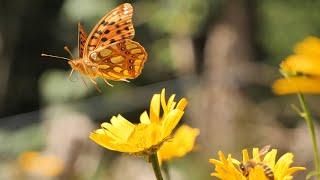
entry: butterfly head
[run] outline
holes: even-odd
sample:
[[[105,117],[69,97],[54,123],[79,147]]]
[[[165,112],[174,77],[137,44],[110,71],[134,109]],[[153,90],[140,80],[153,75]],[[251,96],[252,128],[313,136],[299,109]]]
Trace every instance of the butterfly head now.
[[[84,61],[81,57],[80,59],[73,59],[68,61],[68,63],[71,67],[73,69],[77,71],[82,71],[84,69],[85,65]]]

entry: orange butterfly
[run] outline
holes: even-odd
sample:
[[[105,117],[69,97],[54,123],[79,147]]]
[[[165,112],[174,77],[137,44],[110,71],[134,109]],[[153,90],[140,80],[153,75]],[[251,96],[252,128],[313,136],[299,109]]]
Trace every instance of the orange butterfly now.
[[[143,47],[137,42],[131,40],[134,36],[135,33],[132,22],[133,8],[128,2],[120,5],[104,16],[93,29],[89,35],[87,36],[81,24],[78,22],[78,45],[79,57],[70,59],[46,54],[41,54],[44,56],[67,59],[72,69],[70,76],[74,70],[79,72],[89,78],[99,92],[101,92],[95,79],[99,77],[103,79],[107,85],[113,86],[106,80],[121,81],[129,81],[126,79],[133,79],[140,75],[147,57],[147,53]],[[66,46],[65,50],[72,56],[70,51]]]

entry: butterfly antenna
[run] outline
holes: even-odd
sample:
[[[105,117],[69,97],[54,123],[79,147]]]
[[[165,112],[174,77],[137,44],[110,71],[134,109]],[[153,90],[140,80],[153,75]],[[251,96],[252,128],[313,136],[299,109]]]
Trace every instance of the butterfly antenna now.
[[[60,59],[71,60],[71,59],[63,57],[52,55],[42,53],[41,56],[46,57],[50,57]]]
[[[79,79],[75,78],[77,79],[73,79],[71,78],[74,71],[74,69],[72,69],[69,75],[68,79],[72,82],[75,82]]]
[[[71,51],[70,50],[67,46],[64,46],[64,50],[67,51],[71,58],[74,59],[74,58]]]

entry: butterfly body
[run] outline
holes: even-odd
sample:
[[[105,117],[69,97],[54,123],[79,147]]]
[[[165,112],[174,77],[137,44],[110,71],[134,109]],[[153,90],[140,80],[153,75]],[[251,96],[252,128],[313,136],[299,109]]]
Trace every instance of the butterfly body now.
[[[134,79],[140,75],[147,57],[147,53],[143,47],[137,42],[131,40],[134,36],[135,33],[132,21],[133,9],[130,3],[125,3],[120,5],[105,15],[96,25],[88,36],[79,22],[78,27],[78,44],[79,58],[71,59],[68,62],[72,69],[87,77],[96,85],[95,78],[102,78],[106,83],[107,80],[120,81],[127,81],[127,79]]]

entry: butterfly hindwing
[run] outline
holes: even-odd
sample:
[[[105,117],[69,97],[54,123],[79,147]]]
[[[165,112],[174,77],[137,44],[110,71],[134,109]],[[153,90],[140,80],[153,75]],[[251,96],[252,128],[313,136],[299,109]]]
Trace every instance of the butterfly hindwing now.
[[[89,36],[85,46],[85,50],[84,52],[88,54],[89,52],[101,47],[111,44],[123,39],[132,39],[135,33],[132,22],[133,8],[128,2],[124,4],[120,5],[103,17],[93,29]]]
[[[87,34],[85,32],[83,27],[79,21],[78,26],[78,53],[79,53],[78,57],[81,58],[83,57],[84,48],[87,38]]]
[[[107,79],[117,80],[126,79],[133,79],[140,75],[147,57],[147,54],[145,50],[139,43],[129,39],[125,39],[118,42],[111,44],[108,46],[102,47],[97,49],[91,52],[96,54],[96,59],[90,59],[98,64],[98,70],[101,76]]]

